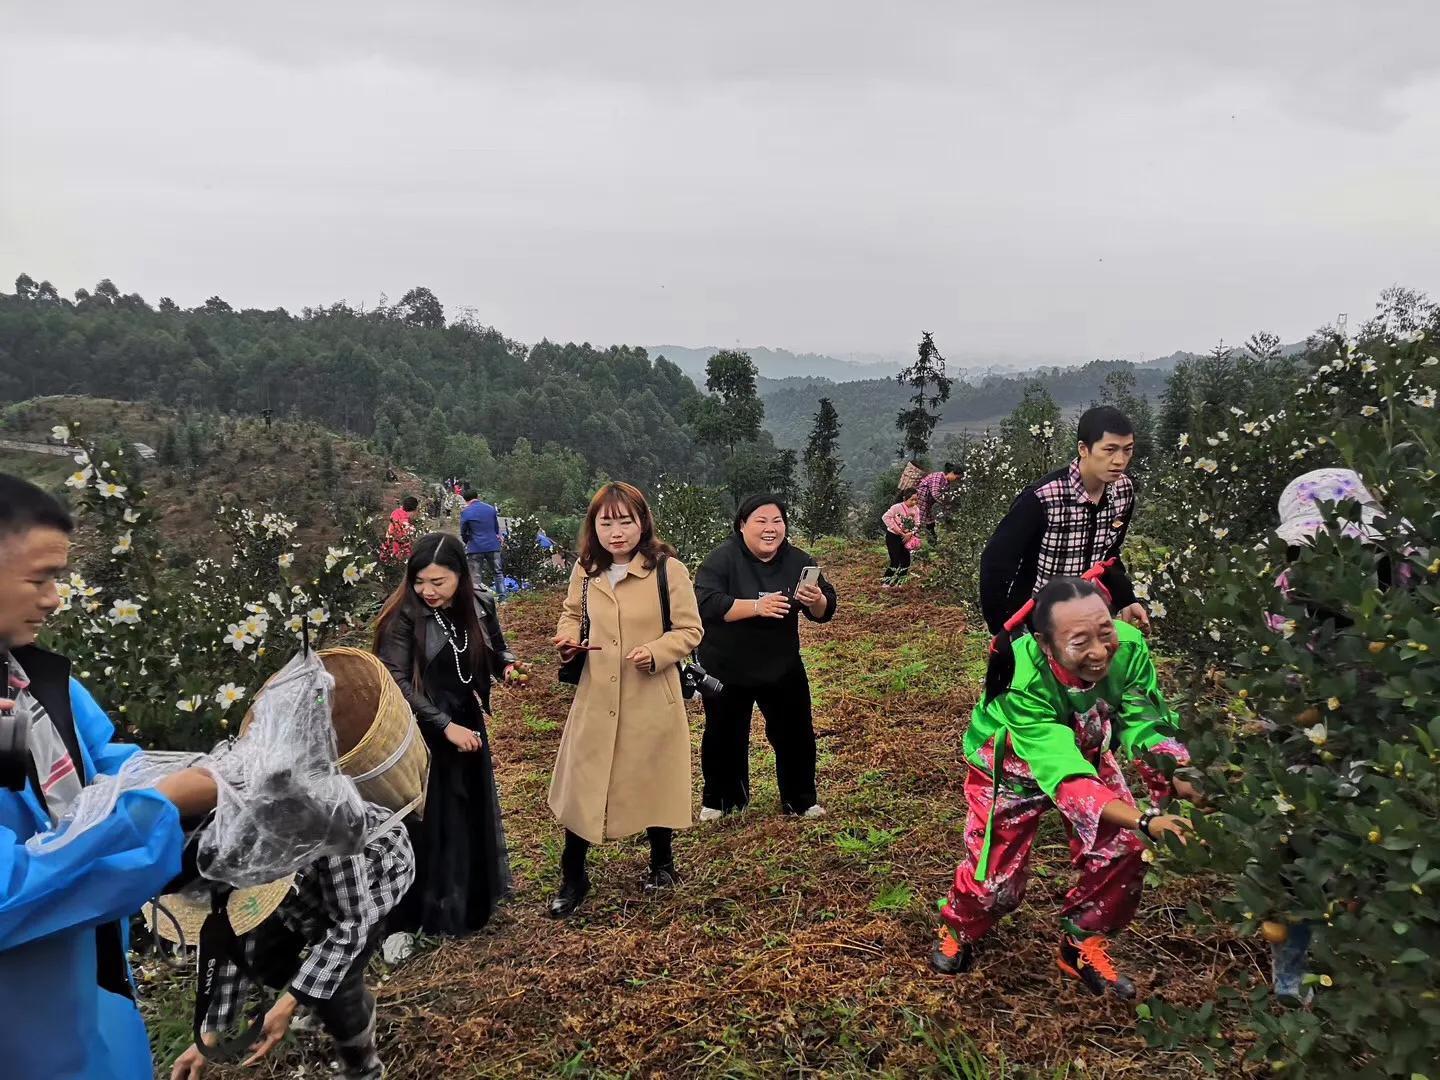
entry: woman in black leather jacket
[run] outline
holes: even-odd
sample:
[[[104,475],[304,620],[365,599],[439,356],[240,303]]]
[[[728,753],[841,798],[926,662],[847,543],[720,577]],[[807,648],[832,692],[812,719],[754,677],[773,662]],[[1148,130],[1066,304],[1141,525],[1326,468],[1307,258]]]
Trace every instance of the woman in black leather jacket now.
[[[493,594],[475,588],[460,539],[447,533],[431,533],[416,541],[402,582],[384,604],[376,629],[375,650],[396,681],[415,715],[432,757],[423,819],[409,824],[418,864],[415,885],[392,917],[390,930],[460,935],[482,928],[510,889],[511,877],[486,726],[492,682],[510,676],[515,663],[500,630]]]

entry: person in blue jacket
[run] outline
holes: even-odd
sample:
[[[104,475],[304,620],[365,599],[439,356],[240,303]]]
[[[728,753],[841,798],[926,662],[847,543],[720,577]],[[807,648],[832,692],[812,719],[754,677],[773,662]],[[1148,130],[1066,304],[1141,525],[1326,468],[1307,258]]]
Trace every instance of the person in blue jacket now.
[[[147,1036],[135,1002],[126,956],[126,919],[179,872],[183,839],[181,819],[201,816],[215,806],[215,785],[209,774],[191,768],[167,777],[154,788],[124,792],[108,817],[65,847],[36,855],[25,840],[51,829],[89,781],[102,774],[113,774],[138,748],[113,742],[114,727],[89,693],[70,674],[70,660],[33,644],[42,623],[60,606],[56,580],[67,565],[73,521],[57,500],[24,480],[0,473],[0,648],[7,660],[0,682],[0,724],[28,724],[28,745],[18,759],[0,763],[0,774],[10,773],[13,785],[0,789],[0,1074],[10,1080],[148,1080],[154,1075]]]
[[[488,584],[492,584],[497,595],[503,596],[504,588],[501,567],[502,540],[500,522],[497,508],[481,500],[475,489],[467,486],[464,490],[465,506],[460,515],[460,533],[475,580]]]

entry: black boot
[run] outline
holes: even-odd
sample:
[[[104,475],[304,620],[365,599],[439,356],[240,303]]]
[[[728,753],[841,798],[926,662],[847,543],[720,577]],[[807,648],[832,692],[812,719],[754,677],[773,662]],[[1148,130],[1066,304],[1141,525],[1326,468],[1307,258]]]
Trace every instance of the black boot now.
[[[561,858],[562,886],[548,907],[548,915],[553,918],[566,918],[578,908],[588,894],[591,884],[585,869],[589,846],[589,842],[567,829],[565,833],[565,843]]]
[[[549,905],[547,912],[550,917],[558,919],[569,917],[582,903],[590,891],[590,880],[586,877],[578,880],[563,882],[560,889]]]

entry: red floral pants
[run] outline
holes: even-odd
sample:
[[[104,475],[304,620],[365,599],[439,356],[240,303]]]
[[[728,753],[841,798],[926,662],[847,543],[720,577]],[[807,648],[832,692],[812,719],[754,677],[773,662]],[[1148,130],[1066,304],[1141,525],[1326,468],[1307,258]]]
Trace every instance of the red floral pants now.
[[[1066,781],[1053,801],[1041,792],[1027,796],[1001,786],[995,812],[986,881],[977,882],[974,877],[992,807],[993,781],[987,773],[970,763],[964,787],[968,810],[965,830],[966,858],[957,869],[953,886],[940,914],[962,944],[979,941],[999,918],[1019,907],[1026,886],[1031,849],[1042,815],[1053,806],[1061,809],[1079,879],[1067,895],[1060,915],[1069,932],[1081,934],[1111,934],[1129,923],[1137,910],[1143,883],[1143,841],[1132,831],[1098,820],[1104,803],[1118,798],[1133,807],[1134,801],[1114,756],[1105,751],[1095,761],[1099,780]]]

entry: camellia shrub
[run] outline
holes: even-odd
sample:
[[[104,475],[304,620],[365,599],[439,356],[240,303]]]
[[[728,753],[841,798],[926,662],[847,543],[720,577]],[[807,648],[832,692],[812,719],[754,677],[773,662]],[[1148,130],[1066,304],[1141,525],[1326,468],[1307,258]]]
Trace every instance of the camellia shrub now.
[[[540,524],[535,515],[523,515],[510,520],[509,531],[504,540],[502,555],[503,576],[513,579],[520,587],[536,587],[563,582],[568,578],[568,566],[562,569],[555,566],[549,551],[542,550],[537,541]]]
[[[691,568],[695,567],[732,531],[725,509],[725,497],[720,490],[697,485],[662,483],[657,489],[651,506],[659,534],[676,549],[681,561]]]
[[[47,625],[43,644],[72,658],[75,673],[110,714],[122,736],[151,749],[207,749],[230,732],[258,688],[296,652],[306,631],[316,649],[341,632],[358,630],[377,608],[375,540],[357,532],[321,555],[301,552],[290,538],[297,524],[281,515],[228,505],[220,507],[217,520],[231,542],[229,553],[196,561],[171,559],[158,542],[132,455],[120,446],[102,448],[72,425],[57,427],[52,435],[73,450],[77,470],[64,482],[81,525],[76,539],[78,569],[59,585],[63,606]]]
[[[1210,813],[1195,816],[1198,839],[1176,857],[1220,879],[1225,887],[1208,911],[1191,908],[1193,920],[1217,920],[1242,935],[1286,936],[1306,924],[1313,932],[1306,983],[1315,996],[1306,1008],[1281,1008],[1262,981],[1225,988],[1215,1006],[1191,1014],[1154,1000],[1140,1008],[1151,1043],[1197,1051],[1210,1069],[1231,1076],[1240,1052],[1255,1066],[1290,1077],[1440,1077],[1440,703],[1440,418],[1435,415],[1440,366],[1433,341],[1416,332],[1355,343],[1340,340],[1295,390],[1292,408],[1262,417],[1239,416],[1186,453],[1169,479],[1168,511],[1147,519],[1147,533],[1166,549],[1153,566],[1152,589],[1171,610],[1166,634],[1181,611],[1194,649],[1186,658],[1212,675],[1211,689],[1186,709],[1189,745],[1214,800]],[[1276,536],[1275,496],[1294,475],[1325,465],[1356,469],[1386,512],[1362,534],[1357,504],[1328,507],[1329,526],[1292,561]]]

